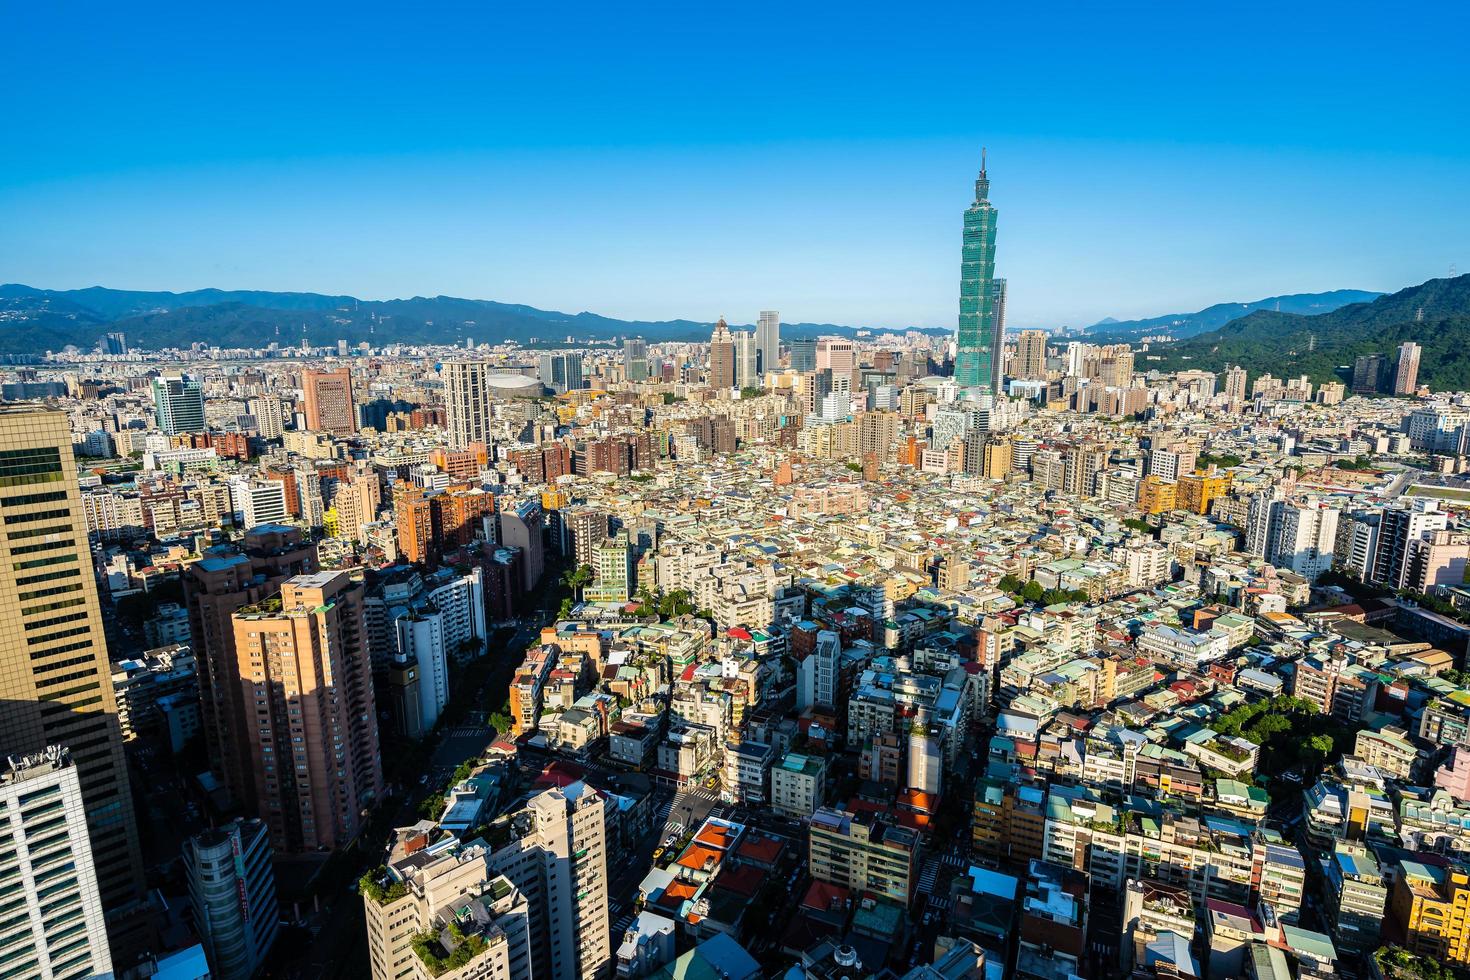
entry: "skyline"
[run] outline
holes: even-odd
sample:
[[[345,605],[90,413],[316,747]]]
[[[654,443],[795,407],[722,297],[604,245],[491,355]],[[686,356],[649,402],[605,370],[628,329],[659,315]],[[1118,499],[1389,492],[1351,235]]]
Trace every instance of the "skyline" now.
[[[1464,106],[1454,100],[1454,41],[1466,12],[1446,6],[1428,34],[1408,24],[1305,9],[1221,20],[1199,13],[1069,9],[1063,18],[1000,10],[985,25],[1015,42],[991,47],[983,80],[963,55],[971,19],[945,4],[887,19],[860,9],[846,20],[804,11],[712,26],[684,13],[584,11],[553,24],[531,12],[435,12],[387,30],[382,10],[342,19],[321,8],[302,15],[284,46],[279,24],[215,10],[145,22],[100,7],[82,30],[41,8],[15,12],[16,55],[0,71],[12,88],[29,81],[36,95],[14,107],[0,178],[0,263],[7,279],[46,288],[237,289],[308,290],[364,297],[456,295],[632,319],[704,319],[773,307],[794,321],[954,328],[958,315],[953,246],[982,144],[1003,184],[1008,236],[996,274],[1010,281],[1008,318],[1013,328],[1078,326],[1281,294],[1351,288],[1389,291],[1470,265],[1463,241],[1470,201],[1457,179],[1470,159]],[[44,62],[64,32],[72,60],[58,73]],[[231,67],[244,58],[260,67],[245,85]]]

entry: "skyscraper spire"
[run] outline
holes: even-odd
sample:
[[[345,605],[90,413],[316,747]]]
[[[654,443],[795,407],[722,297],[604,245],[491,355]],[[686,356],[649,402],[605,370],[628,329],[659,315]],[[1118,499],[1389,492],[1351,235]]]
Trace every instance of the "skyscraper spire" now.
[[[955,380],[963,388],[985,388],[997,392],[997,362],[1004,285],[994,278],[997,213],[988,199],[987,151],[982,147],[982,167],[975,183],[975,200],[964,213],[960,305]]]

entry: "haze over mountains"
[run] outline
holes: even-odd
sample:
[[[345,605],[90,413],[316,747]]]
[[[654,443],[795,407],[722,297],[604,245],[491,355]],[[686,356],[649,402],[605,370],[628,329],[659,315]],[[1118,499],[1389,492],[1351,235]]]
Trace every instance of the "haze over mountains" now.
[[[1088,335],[1109,340],[1130,340],[1149,335],[1167,333],[1176,339],[1182,339],[1220,328],[1230,321],[1257,310],[1272,310],[1288,313],[1315,315],[1326,313],[1349,304],[1372,301],[1382,293],[1349,289],[1340,289],[1321,293],[1307,293],[1275,296],[1247,303],[1219,303],[1194,313],[1167,314],[1150,318],[1121,321],[1110,317],[1088,327]]]
[[[277,339],[284,346],[296,346],[304,335],[315,345],[330,345],[340,338],[352,344],[496,342],[510,339],[522,343],[641,335],[651,340],[704,340],[713,325],[695,320],[628,321],[587,313],[570,314],[522,305],[441,296],[367,302],[350,296],[290,292],[203,290],[179,293],[107,289],[47,290],[21,285],[0,285],[0,353],[34,356],[71,346],[91,351],[107,331],[124,331],[131,345],[147,349],[185,347],[199,340],[223,347],[258,347]],[[1093,342],[1124,341],[1167,331],[1175,341],[1153,344],[1139,367],[1155,369],[1202,368],[1219,371],[1227,364],[1242,364],[1251,374],[1310,375],[1318,382],[1338,377],[1359,353],[1391,351],[1408,339],[1423,346],[1420,379],[1437,387],[1470,388],[1470,275],[1434,280],[1387,295],[1355,290],[1286,295],[1245,303],[1221,303],[1191,314],[1173,314],[1132,321],[1103,321],[1089,330],[1086,339]],[[782,335],[853,334],[862,328],[831,324],[785,323]]]
[[[277,338],[284,347],[298,344],[303,334],[315,345],[330,345],[341,339],[356,343],[458,343],[468,338],[481,342],[581,339],[640,335],[652,341],[708,339],[714,321],[628,321],[587,313],[570,314],[523,305],[443,296],[371,301],[343,295],[207,289],[181,293],[120,290],[96,287],[74,290],[47,290],[14,284],[0,286],[0,353],[38,354],[72,345],[88,351],[109,331],[123,331],[132,346],[153,349],[188,346],[199,340],[223,347],[259,347]],[[831,324],[783,323],[785,335],[851,334],[862,328]]]

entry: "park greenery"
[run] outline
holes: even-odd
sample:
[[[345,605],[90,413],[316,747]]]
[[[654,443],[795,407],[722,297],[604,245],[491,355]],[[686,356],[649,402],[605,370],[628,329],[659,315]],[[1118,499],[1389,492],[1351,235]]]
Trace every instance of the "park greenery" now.
[[[1008,574],[999,581],[998,588],[1015,598],[1026,603],[1047,606],[1065,603],[1085,602],[1090,598],[1086,591],[1057,588],[1046,589],[1033,579],[1024,583],[1016,576]]]
[[[1322,714],[1314,703],[1292,696],[1282,695],[1242,705],[1218,717],[1210,727],[1221,735],[1242,737],[1262,748],[1259,757],[1262,775],[1274,776],[1300,767],[1319,771],[1329,759],[1334,759],[1351,748],[1354,732],[1330,716]]]

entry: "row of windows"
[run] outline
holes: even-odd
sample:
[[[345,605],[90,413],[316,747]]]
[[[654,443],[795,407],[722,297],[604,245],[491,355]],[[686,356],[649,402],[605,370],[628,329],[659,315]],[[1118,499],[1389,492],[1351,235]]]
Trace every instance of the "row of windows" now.
[[[73,528],[68,524],[20,530],[9,533],[9,537],[13,540],[21,539],[56,533],[70,533]]]
[[[21,586],[80,576],[80,569],[61,569],[28,576],[16,577],[16,585]]]
[[[90,633],[92,627],[88,624],[82,626],[43,635],[27,638],[27,644],[32,646],[50,642],[68,637]],[[85,648],[92,645],[92,641],[88,639],[65,647],[39,651],[33,651],[29,654],[32,660],[40,659],[71,650]]]
[[[76,597],[68,599],[21,608],[21,616],[29,616],[39,613],[85,605],[86,597]],[[61,617],[35,623],[27,624],[27,629],[41,628],[78,618],[74,614],[69,617]]]
[[[78,582],[44,589],[34,590],[19,593],[18,598],[23,601],[41,598],[50,595],[63,594],[82,590],[82,584]]]
[[[68,495],[65,490],[27,494],[0,498],[0,506],[8,508],[43,503],[59,502],[67,499]],[[50,516],[57,517],[70,517],[69,509],[38,514],[9,516],[5,518],[5,523],[27,523]]]
[[[17,486],[40,483],[59,482],[63,479],[60,449],[55,447],[36,447],[32,448],[0,451],[0,486]]]
[[[72,539],[68,538],[62,540],[37,543],[11,548],[11,552],[13,556],[40,552],[76,546]]]
[[[14,563],[13,568],[17,571],[57,564],[75,562],[79,559],[76,554],[72,554],[57,556]]]

